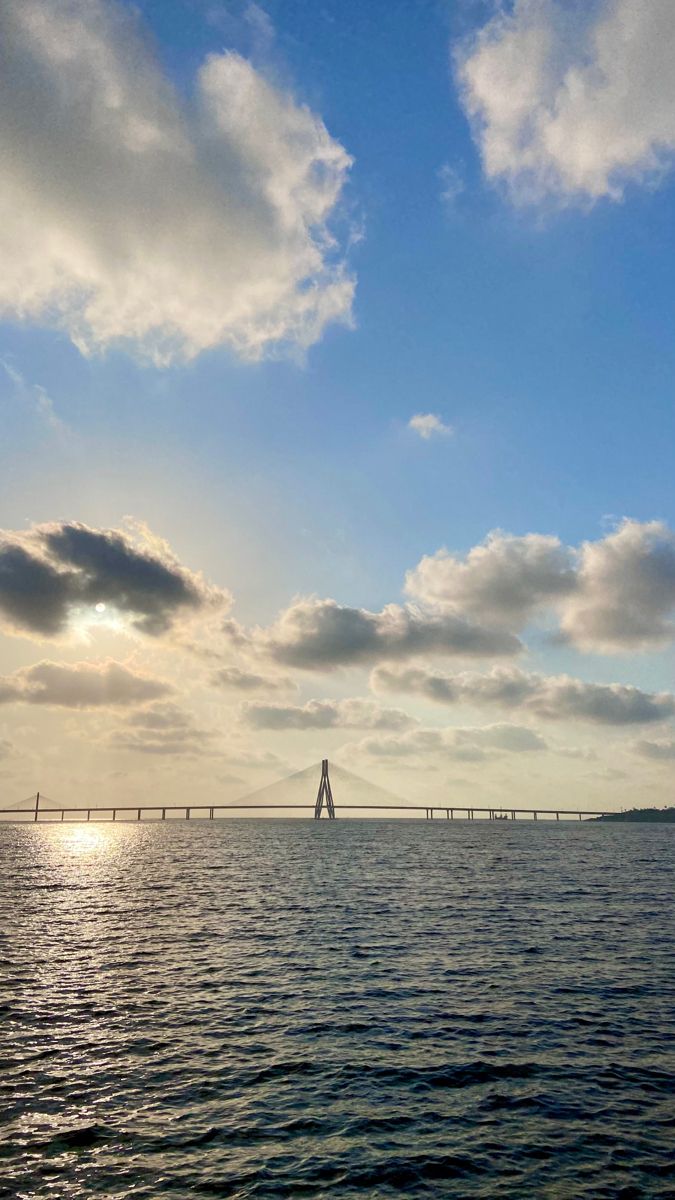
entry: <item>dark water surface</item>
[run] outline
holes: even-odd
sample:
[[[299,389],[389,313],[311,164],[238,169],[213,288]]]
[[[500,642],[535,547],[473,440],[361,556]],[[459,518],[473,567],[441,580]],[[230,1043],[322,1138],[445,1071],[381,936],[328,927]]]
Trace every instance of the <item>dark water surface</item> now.
[[[0,1197],[137,1198],[440,1196],[498,1198],[675,1197],[675,926],[673,918],[674,828],[567,824],[253,820],[155,825],[0,827],[2,916]]]

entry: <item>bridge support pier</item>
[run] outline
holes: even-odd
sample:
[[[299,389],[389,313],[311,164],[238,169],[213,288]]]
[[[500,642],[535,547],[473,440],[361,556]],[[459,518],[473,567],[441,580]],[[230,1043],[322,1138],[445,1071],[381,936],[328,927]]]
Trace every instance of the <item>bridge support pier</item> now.
[[[322,762],[321,776],[315,805],[314,818],[318,820],[321,818],[324,802],[325,802],[328,819],[335,820],[335,810],[328,769],[328,760],[324,759]]]

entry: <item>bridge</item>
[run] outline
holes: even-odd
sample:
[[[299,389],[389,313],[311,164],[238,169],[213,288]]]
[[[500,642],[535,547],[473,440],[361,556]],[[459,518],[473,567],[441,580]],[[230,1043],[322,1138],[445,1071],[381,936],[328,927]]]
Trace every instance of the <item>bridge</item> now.
[[[309,767],[273,784],[249,793],[234,802],[210,804],[195,802],[188,804],[144,804],[70,805],[56,802],[39,792],[20,802],[17,807],[0,809],[0,822],[43,823],[82,821],[119,821],[216,820],[224,817],[266,815],[274,812],[297,815],[313,815],[314,819],[335,820],[337,814],[329,772],[328,759],[321,761],[318,789],[315,801],[309,799],[312,778],[316,781],[317,766]],[[535,809],[512,806],[477,806],[471,803],[410,804],[385,789],[370,783],[342,767],[333,767],[333,774],[347,793],[365,789],[366,798],[359,802],[340,802],[339,812],[382,817],[407,814],[429,820],[487,820],[494,821],[591,819],[607,815],[607,810],[571,809],[539,807]],[[306,801],[272,800],[269,795],[284,788],[288,791],[289,786],[309,796]]]

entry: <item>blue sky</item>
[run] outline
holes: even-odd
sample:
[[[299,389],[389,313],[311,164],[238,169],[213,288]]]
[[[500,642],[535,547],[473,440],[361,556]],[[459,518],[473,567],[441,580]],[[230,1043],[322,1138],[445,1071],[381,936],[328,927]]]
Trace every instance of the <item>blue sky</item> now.
[[[136,6],[76,0],[69,38],[79,22],[112,47],[129,19],[146,41],[145,58],[191,120],[197,75],[207,57],[234,52],[273,95],[322,121],[331,146],[350,156],[325,223],[335,242],[321,249],[325,266],[341,262],[355,288],[349,320],[328,320],[306,346],[289,337],[244,356],[223,337],[195,351],[149,364],[142,337],[101,337],[83,353],[55,284],[37,308],[7,289],[0,339],[0,398],[4,419],[1,488],[3,527],[19,533],[46,522],[79,522],[98,530],[119,530],[129,514],[168,541],[179,563],[234,594],[233,615],[241,625],[267,627],[299,596],[313,595],[374,612],[402,602],[405,573],[444,546],[460,561],[493,530],[554,536],[576,553],[582,542],[601,543],[624,520],[664,523],[638,574],[660,563],[658,613],[670,612],[673,509],[673,173],[675,109],[663,80],[661,126],[636,123],[629,150],[618,139],[625,98],[610,75],[596,92],[586,79],[580,102],[567,101],[569,80],[588,54],[605,63],[599,29],[611,50],[614,27],[639,17],[640,5],[630,0],[602,0],[593,8],[595,23],[560,44],[561,5],[552,0],[495,7],[488,3],[269,3],[264,5],[148,0]],[[669,639],[660,625],[648,634],[555,638],[558,617],[537,601],[526,641],[528,666],[543,673],[661,692],[674,684]],[[28,669],[35,659],[99,663],[107,655],[174,675],[182,670],[170,649],[106,641],[71,642],[16,638],[11,623],[5,639],[7,670]],[[675,45],[675,23],[660,2],[624,46],[628,94],[652,85],[643,59],[650,37]],[[336,695],[371,697],[367,673],[356,679],[341,662],[335,670],[296,677],[302,702]],[[10,4],[17,61],[33,97],[20,119],[39,118],[44,96],[31,73],[37,59]],[[515,106],[500,74],[507,50],[531,86],[508,128],[502,114]],[[455,712],[421,711],[419,695],[397,700],[424,728],[458,720]],[[437,415],[454,432],[422,439],[408,424],[417,413]],[[56,159],[30,194],[37,215],[60,169]],[[70,192],[75,207],[97,180],[84,168]],[[667,789],[668,751],[662,748],[650,787]],[[52,0],[29,0],[32,17],[56,21]],[[644,756],[622,767],[632,789],[646,771]],[[547,37],[550,57],[536,64],[528,36]],[[648,734],[661,748],[671,746],[668,717]],[[617,606],[634,604],[634,581],[622,578]],[[447,660],[427,654],[422,663],[429,672],[448,671]],[[308,741],[295,748],[293,762],[321,756]],[[167,287],[178,290],[192,267],[189,255]],[[375,751],[364,751],[365,769],[385,770]],[[469,618],[453,591],[441,604]],[[146,767],[141,757],[123,764],[132,777]],[[18,768],[7,758],[8,786],[13,788]],[[197,305],[218,308],[206,288]],[[78,143],[67,148],[78,176]],[[219,176],[224,204],[231,181]],[[645,732],[621,728],[623,740]],[[210,143],[199,143],[207,168]],[[210,627],[201,640],[215,648]],[[503,770],[501,757],[484,769]]]

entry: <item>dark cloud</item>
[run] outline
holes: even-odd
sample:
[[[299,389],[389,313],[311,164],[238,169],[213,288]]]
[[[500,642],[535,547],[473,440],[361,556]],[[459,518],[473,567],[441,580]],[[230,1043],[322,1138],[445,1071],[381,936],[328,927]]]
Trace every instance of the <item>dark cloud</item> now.
[[[71,606],[78,591],[78,580],[75,572],[61,570],[18,544],[0,540],[0,613],[4,614],[14,628],[49,636],[57,635],[65,627]]]
[[[135,671],[121,664],[110,661],[100,663],[84,662],[71,664],[42,661],[30,667],[20,669],[10,676],[0,677],[0,703],[18,702],[37,705],[50,705],[74,708],[124,707],[141,704],[170,693],[175,689],[166,682]]]
[[[622,725],[658,722],[675,714],[675,697],[669,693],[649,693],[627,685],[589,683],[566,676],[546,676],[522,671],[514,667],[495,668],[487,674],[468,672],[450,676],[420,668],[401,669],[380,667],[372,673],[371,682],[376,691],[412,693],[442,704],[492,705],[508,709],[520,709],[546,719],[581,720],[607,725]]]
[[[143,530],[136,539],[126,532],[97,530],[78,523],[62,523],[35,527],[25,535],[4,531],[0,535],[0,614],[4,615],[11,629],[36,636],[57,636],[65,631],[72,616],[83,609],[92,609],[99,603],[127,616],[134,628],[151,635],[163,634],[181,616],[230,602],[225,592],[207,586],[200,577],[180,565],[163,544],[156,544]]]
[[[451,614],[427,614],[409,606],[389,605],[379,612],[342,606],[333,600],[306,599],[298,601],[283,612],[274,626],[266,630],[256,630],[247,638],[237,625],[225,630],[240,646],[244,644],[287,666],[309,670],[323,670],[390,659],[401,659],[424,653],[472,657],[513,655],[522,648],[518,639],[506,631],[488,629]]]
[[[257,729],[282,730],[296,730],[342,728],[364,728],[388,730],[409,730],[416,722],[400,709],[382,709],[367,700],[355,699],[336,700],[311,700],[302,706],[296,705],[264,704],[259,702],[249,702],[242,707],[242,719],[245,724]]]

